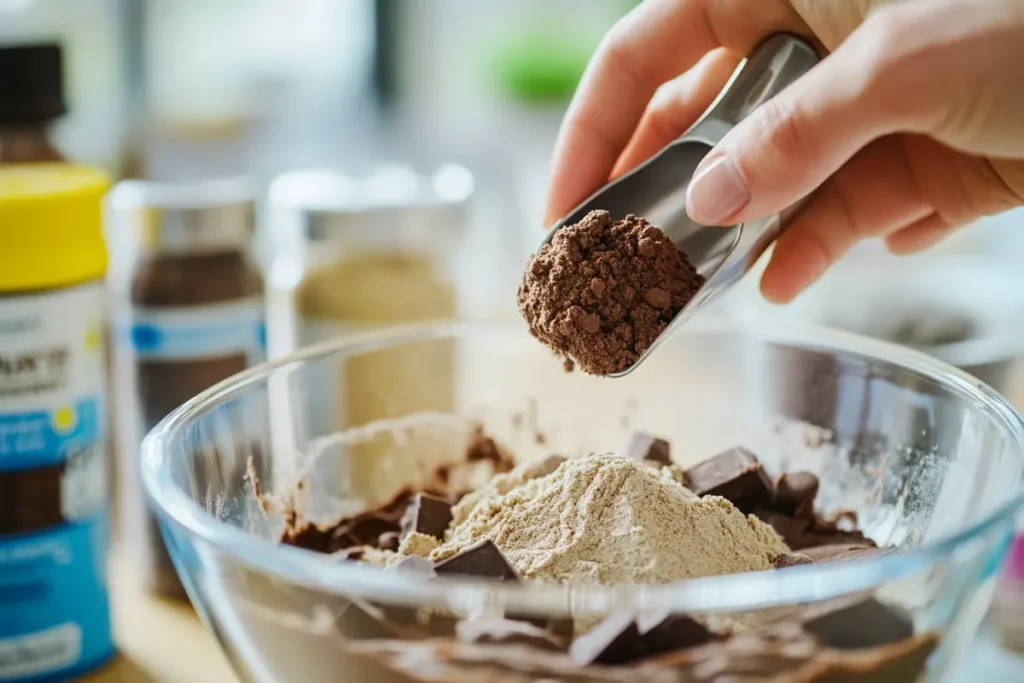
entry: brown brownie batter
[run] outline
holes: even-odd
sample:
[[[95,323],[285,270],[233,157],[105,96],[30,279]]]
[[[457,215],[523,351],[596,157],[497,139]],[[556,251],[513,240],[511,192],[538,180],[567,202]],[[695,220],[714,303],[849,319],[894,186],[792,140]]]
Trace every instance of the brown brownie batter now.
[[[545,244],[527,267],[518,291],[519,308],[533,335],[560,356],[570,358],[589,374],[608,375],[628,370],[645,352],[704,283],[704,279],[665,234],[642,218],[631,215],[615,222],[607,211],[592,211],[577,224],[560,229],[549,244]]]

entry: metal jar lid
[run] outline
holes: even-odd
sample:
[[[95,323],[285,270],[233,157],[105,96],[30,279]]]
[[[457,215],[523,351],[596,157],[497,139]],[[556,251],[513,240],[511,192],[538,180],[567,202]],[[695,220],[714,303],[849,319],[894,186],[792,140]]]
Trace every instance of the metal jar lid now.
[[[271,210],[279,216],[274,225],[277,236],[285,240],[328,241],[342,232],[360,231],[387,241],[410,243],[434,239],[438,230],[447,231],[460,228],[465,221],[465,211],[474,190],[474,178],[470,171],[456,164],[444,164],[428,173],[419,173],[405,165],[384,165],[362,174],[348,173],[331,169],[312,169],[287,172],[276,178],[270,186],[268,199]]]
[[[129,242],[146,251],[189,253],[207,252],[249,246],[255,233],[256,190],[248,178],[207,180],[190,183],[169,183],[154,181],[122,181],[108,195],[108,208],[115,233],[111,237],[121,243]]]

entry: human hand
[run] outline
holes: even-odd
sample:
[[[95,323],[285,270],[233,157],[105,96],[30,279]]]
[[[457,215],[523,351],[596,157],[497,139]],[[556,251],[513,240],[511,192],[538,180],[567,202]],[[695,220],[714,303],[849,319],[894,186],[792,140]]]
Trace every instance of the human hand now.
[[[688,212],[697,223],[726,226],[773,214],[818,190],[779,238],[760,286],[765,297],[778,303],[791,300],[860,239],[882,236],[893,253],[911,253],[930,247],[959,226],[1024,203],[1024,1],[1015,0],[646,0],[611,30],[592,59],[565,118],[556,148],[546,220],[550,225],[612,177],[625,173],[682,134],[709,106],[743,56],[770,33],[784,31],[810,37],[827,56],[813,70],[739,124],[700,164],[687,193]]]

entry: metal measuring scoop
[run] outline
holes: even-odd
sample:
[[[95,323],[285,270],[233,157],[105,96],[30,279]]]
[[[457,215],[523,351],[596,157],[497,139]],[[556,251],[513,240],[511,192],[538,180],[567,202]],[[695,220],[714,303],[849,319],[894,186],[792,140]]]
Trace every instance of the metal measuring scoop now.
[[[729,131],[759,105],[770,99],[811,69],[820,60],[815,49],[804,40],[785,34],[776,34],[760,43],[739,66],[711,106],[689,130],[650,159],[628,173],[608,183],[554,225],[540,246],[549,243],[558,229],[578,222],[592,210],[605,209],[617,220],[631,213],[643,217],[666,233],[707,281],[631,368],[609,376],[622,377],[633,371],[676,329],[701,308],[740,279],[776,238],[788,218],[798,207],[791,207],[779,214],[727,228],[700,225],[690,220],[685,210],[686,191],[698,164]]]

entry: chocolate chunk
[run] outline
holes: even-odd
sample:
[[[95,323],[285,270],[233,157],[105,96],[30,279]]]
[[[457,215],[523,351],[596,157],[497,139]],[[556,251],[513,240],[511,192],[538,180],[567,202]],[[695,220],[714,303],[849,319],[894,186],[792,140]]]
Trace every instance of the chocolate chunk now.
[[[324,527],[311,523],[299,523],[295,511],[290,514],[282,539],[282,543],[324,553],[333,553],[353,547],[377,547],[382,535],[400,531],[400,521],[412,496],[412,490],[404,489],[397,493],[389,500],[377,507],[356,515],[342,518],[329,526]]]
[[[635,432],[631,438],[627,450],[627,456],[641,462],[647,460],[654,461],[666,466],[672,464],[670,453],[670,445],[668,441],[653,436],[643,432]]]
[[[376,545],[381,550],[397,551],[399,547],[401,535],[399,532],[389,531],[379,535]]]
[[[452,519],[452,506],[444,500],[424,493],[419,493],[414,497],[406,510],[401,522],[401,533],[403,537],[412,532],[416,532],[442,539]]]
[[[431,578],[437,575],[432,563],[425,558],[417,555],[410,555],[399,560],[387,567],[386,571],[389,571],[426,578]]]
[[[809,472],[795,472],[781,475],[775,483],[775,491],[773,507],[777,510],[786,514],[796,516],[806,516],[811,514],[813,510],[813,503],[819,489],[819,481],[817,476]]]
[[[484,540],[468,547],[458,554],[436,564],[434,568],[438,575],[465,575],[479,577],[494,578],[500,580],[519,580],[519,575],[507,561],[496,545],[491,540]]]
[[[837,562],[862,559],[866,559],[870,557],[881,556],[895,552],[896,548],[881,548],[860,544],[830,544],[803,549],[803,554],[814,562]]]
[[[675,615],[663,613],[640,615],[636,620],[641,642],[641,649],[644,656],[654,656],[670,652],[699,646],[721,639],[699,622],[685,615]]]
[[[810,564],[814,564],[815,560],[805,554],[797,553],[782,553],[775,559],[775,569],[781,569]]]
[[[517,621],[509,619],[467,619],[459,622],[456,626],[456,637],[463,642],[484,644],[525,645],[547,650],[564,650],[564,644],[551,633],[524,621]]]
[[[874,547],[875,543],[866,537],[859,531],[846,531],[838,528],[835,524],[816,517],[793,517],[771,509],[757,509],[754,514],[773,528],[793,551],[805,552],[811,548],[825,545],[840,544],[858,545],[864,547]]]
[[[640,634],[633,614],[622,613],[608,617],[587,633],[577,638],[570,646],[569,654],[573,661],[582,666],[598,663],[607,664],[624,664],[641,657],[643,653]]]
[[[805,622],[803,626],[805,630],[815,636],[824,646],[845,650],[878,647],[912,637],[914,632],[913,620],[910,614],[901,608],[883,603],[873,597],[866,600],[828,611]]]
[[[774,495],[774,487],[754,454],[740,446],[719,454],[692,467],[685,472],[688,487],[695,493],[701,496],[713,495],[725,498],[747,515],[761,508],[770,508]]]

